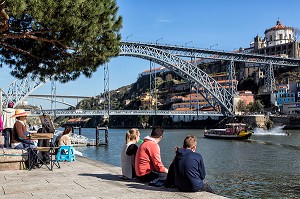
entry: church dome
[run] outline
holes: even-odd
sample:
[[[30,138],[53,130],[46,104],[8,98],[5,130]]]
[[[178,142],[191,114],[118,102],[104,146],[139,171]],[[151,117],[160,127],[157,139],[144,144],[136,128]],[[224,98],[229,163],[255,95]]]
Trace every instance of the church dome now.
[[[288,29],[293,30],[293,28],[291,27],[287,27],[283,25],[282,25],[280,20],[277,21],[275,26],[266,30],[265,30],[264,34],[265,34],[270,31],[281,30]]]

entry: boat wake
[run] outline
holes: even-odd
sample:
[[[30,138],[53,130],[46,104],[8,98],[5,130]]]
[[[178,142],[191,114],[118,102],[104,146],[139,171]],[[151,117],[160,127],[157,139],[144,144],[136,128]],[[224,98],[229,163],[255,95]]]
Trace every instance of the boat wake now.
[[[260,128],[255,128],[254,131],[254,135],[274,135],[285,136],[288,134],[283,130],[284,126],[278,126],[276,127],[275,127],[271,129],[267,130]]]

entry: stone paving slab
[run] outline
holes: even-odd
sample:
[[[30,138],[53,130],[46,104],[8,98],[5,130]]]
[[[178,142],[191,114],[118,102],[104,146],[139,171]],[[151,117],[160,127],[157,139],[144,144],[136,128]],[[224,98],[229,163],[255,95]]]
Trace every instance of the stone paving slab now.
[[[76,157],[78,161],[72,162],[60,162],[61,168],[54,167],[53,171],[49,171],[45,166],[39,169],[14,171],[0,171],[0,198],[6,199],[21,198],[39,199],[43,198],[60,199],[77,199],[81,198],[92,199],[102,199],[125,198],[136,199],[141,198],[145,199],[146,198],[160,199],[169,198],[175,199],[180,198],[187,198],[192,199],[196,198],[211,199],[220,199],[224,197],[205,192],[188,193],[180,192],[176,189],[169,189],[161,187],[155,187],[140,183],[133,180],[123,180],[121,177],[121,168],[100,162],[81,157]]]

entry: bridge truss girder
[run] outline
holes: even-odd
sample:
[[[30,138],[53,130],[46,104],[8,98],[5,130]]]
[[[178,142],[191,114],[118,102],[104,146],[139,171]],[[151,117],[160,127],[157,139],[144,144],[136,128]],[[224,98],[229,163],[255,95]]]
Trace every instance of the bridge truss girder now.
[[[39,78],[26,77],[25,79],[19,80],[17,79],[12,82],[2,89],[3,103],[3,107],[7,107],[8,102],[12,101],[15,105],[13,106],[17,106],[21,101],[25,100],[28,96],[30,94],[45,83],[45,82],[40,81]],[[48,80],[49,79],[45,80],[48,81]]]
[[[33,98],[38,99],[50,101],[54,103],[58,103],[66,105],[70,107],[72,107],[76,108],[76,105],[71,104],[66,102],[63,100],[58,100],[57,97],[54,99],[51,97],[30,97],[29,95],[29,98]],[[57,108],[55,107],[51,107],[51,110],[55,110]]]
[[[213,99],[217,101],[222,108],[223,106],[222,112],[231,115],[234,113],[234,107],[231,99],[232,99],[231,93],[230,93],[225,89],[215,80],[199,68],[192,64],[184,60],[165,51],[148,46],[143,46],[131,43],[127,44],[123,43],[121,47],[119,55],[122,56],[128,56],[137,57],[148,60],[154,61],[158,64],[162,65],[172,70],[181,76],[188,81],[196,82],[202,87],[205,92],[206,90],[208,95],[212,97],[207,99]]]
[[[155,44],[151,43],[131,42],[122,42],[122,45],[130,45],[130,44],[142,46],[147,46],[166,51],[175,56],[184,57],[190,57],[207,59],[224,60],[238,62],[254,63],[263,64],[269,64],[285,66],[300,66],[300,61],[299,59],[270,56],[257,54],[244,53],[230,52],[221,51],[206,49],[195,48],[191,48],[180,46],[164,45],[155,43]]]

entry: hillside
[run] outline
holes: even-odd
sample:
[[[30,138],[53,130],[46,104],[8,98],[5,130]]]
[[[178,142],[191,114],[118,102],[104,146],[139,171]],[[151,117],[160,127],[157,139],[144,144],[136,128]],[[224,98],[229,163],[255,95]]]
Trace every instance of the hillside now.
[[[135,82],[131,84],[112,91],[110,93],[110,108],[114,110],[140,110],[149,109],[149,106],[142,105],[141,98],[144,95],[150,92],[150,79],[149,74],[141,77]],[[186,83],[183,79],[172,71],[160,74],[157,74],[156,79],[157,97],[158,101],[158,109],[163,110],[169,110],[171,106],[170,99],[176,95],[186,95],[190,93],[189,89],[181,91],[175,91],[174,85],[180,83]],[[110,116],[109,126],[114,127],[147,127],[153,124],[179,128],[183,127],[187,128],[190,124],[176,124],[168,117],[163,117],[155,116],[155,120],[153,116]],[[256,99],[259,99],[264,104],[265,108],[271,107],[270,101],[270,97],[260,93],[263,87],[263,81],[258,86],[255,82],[254,78],[251,77],[239,80],[238,90],[251,90],[255,95]],[[286,83],[287,79],[290,81],[300,81],[300,78],[298,68],[279,68],[274,72],[275,74],[276,84]],[[104,108],[103,95],[100,95],[93,98],[82,100],[76,107],[76,109],[103,110]],[[222,72],[226,71],[226,62],[219,61],[213,64],[211,63],[207,63],[197,66],[209,74]],[[103,119],[97,116],[93,116],[83,126],[94,126],[103,123]],[[203,126],[202,121],[193,121],[195,126]],[[59,123],[66,123],[66,118],[56,120]],[[212,121],[205,121],[205,125],[208,126]],[[238,72],[241,66],[237,64],[236,67]]]

